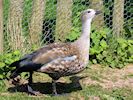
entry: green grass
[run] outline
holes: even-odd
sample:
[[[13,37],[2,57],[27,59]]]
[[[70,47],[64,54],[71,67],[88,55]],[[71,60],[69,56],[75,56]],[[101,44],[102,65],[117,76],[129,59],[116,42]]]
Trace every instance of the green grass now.
[[[57,96],[51,96],[51,91],[52,93],[51,86],[51,80],[48,76],[44,74],[40,74],[36,73],[34,75],[34,82],[33,86],[34,90],[39,90],[42,94],[41,96],[37,96],[29,95],[26,91],[25,93],[23,88],[27,85],[22,85],[15,87],[9,84],[9,82],[5,80],[3,81],[2,79],[0,82],[0,100],[132,100],[133,96],[133,89],[130,87],[113,88],[109,89],[108,88],[104,88],[99,84],[84,84],[86,77],[88,77],[95,81],[100,82],[101,82],[101,79],[105,79],[107,78],[103,76],[103,73],[110,74],[108,71],[111,69],[109,69],[103,70],[106,68],[95,68],[91,67],[93,68],[89,68],[81,73],[81,74],[74,76],[63,78],[59,79],[61,80],[57,83],[57,88],[59,93],[65,93],[65,95]],[[82,90],[81,88],[82,86]]]
[[[1,98],[1,100],[20,100],[18,99],[23,100],[45,100],[43,99],[48,100],[68,100],[72,98],[74,98],[74,100],[81,100],[79,99],[83,98],[87,100],[88,100],[88,98],[94,97],[98,97],[102,99],[100,100],[132,100],[133,96],[133,91],[127,88],[117,89],[111,90],[103,89],[102,87],[94,85],[90,85],[92,86],[84,87],[82,88],[84,89],[76,92],[73,92],[69,94],[67,94],[63,96],[61,96],[51,97],[51,95],[37,96],[31,96],[30,94],[30,96],[25,93],[19,93],[19,92],[6,94],[5,92],[5,95],[0,96]]]

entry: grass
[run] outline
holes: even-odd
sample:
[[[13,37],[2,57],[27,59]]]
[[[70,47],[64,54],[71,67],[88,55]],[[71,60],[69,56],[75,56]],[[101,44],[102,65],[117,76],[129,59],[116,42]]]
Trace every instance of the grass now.
[[[59,94],[65,93],[64,95],[56,96],[51,96],[52,89],[51,88],[51,80],[48,76],[44,74],[36,73],[34,75],[34,83],[32,86],[34,89],[35,90],[39,91],[43,94],[39,96],[37,96],[29,95],[26,91],[26,84],[24,83],[20,85],[16,86],[11,85],[8,81],[4,80],[1,80],[0,83],[0,100],[44,100],[132,100],[133,96],[133,87],[132,89],[133,84],[129,84],[128,86],[128,80],[129,79],[131,80],[133,77],[130,76],[133,76],[129,74],[120,75],[122,70],[119,70],[107,68],[102,68],[99,66],[93,66],[91,67],[79,74],[75,76],[73,76],[62,78],[58,81],[57,86],[57,90]],[[127,82],[126,86],[124,83],[119,83],[121,80]],[[116,77],[115,81],[114,83],[113,77]],[[126,77],[125,76],[129,78],[124,78],[122,79],[122,77]],[[120,84],[117,86],[116,82]]]

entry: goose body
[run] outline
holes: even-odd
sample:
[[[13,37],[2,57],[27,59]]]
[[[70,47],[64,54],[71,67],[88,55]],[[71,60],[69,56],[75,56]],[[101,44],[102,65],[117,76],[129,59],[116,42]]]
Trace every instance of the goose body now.
[[[19,67],[15,69],[15,70],[12,75],[12,77],[17,74],[24,72],[36,71],[38,72],[47,73],[52,79],[56,80],[60,78],[61,77],[66,76],[77,73],[82,70],[84,69],[85,62],[81,61],[85,59],[81,59],[80,55],[80,51],[78,49],[74,44],[68,43],[55,43],[53,44],[52,44],[45,46],[42,48],[28,55],[27,55],[23,58],[18,61],[17,62]]]
[[[21,59],[20,60],[13,63],[9,66],[16,66],[16,69],[12,72],[11,77],[11,78],[15,78],[18,75],[23,72],[31,72],[35,71],[45,73],[49,75],[53,80],[53,93],[56,94],[57,94],[56,89],[56,84],[55,86],[56,80],[57,80],[61,77],[70,75],[78,73],[85,69],[85,68],[87,65],[89,60],[90,34],[91,23],[92,19],[97,12],[95,10],[91,9],[86,9],[88,10],[83,11],[81,15],[82,23],[82,33],[79,39],[74,42],[70,43],[55,43],[47,45],[37,50],[30,54],[26,55]],[[32,90],[30,86],[29,88],[31,90]]]

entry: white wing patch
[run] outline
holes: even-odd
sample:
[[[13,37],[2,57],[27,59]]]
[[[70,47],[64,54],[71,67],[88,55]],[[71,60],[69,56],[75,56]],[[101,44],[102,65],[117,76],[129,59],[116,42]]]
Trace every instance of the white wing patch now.
[[[64,68],[65,65],[63,66],[60,64],[63,63],[65,64],[65,62],[69,62],[73,61],[77,59],[77,56],[75,55],[72,56],[68,56],[63,58],[59,58],[55,59],[41,67],[39,70],[39,71],[44,72],[45,72],[46,69],[52,68],[56,69],[60,68]],[[56,65],[56,66],[55,67],[55,65]]]
[[[76,59],[78,57],[75,55],[73,56],[71,56],[63,58],[63,60],[67,61],[71,61]]]

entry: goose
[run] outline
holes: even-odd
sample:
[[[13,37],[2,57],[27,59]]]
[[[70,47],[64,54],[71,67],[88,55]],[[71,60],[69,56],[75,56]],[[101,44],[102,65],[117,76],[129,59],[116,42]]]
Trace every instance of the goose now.
[[[12,63],[10,66],[16,66],[15,70],[12,71],[10,78],[13,79],[23,72],[30,72],[29,82],[28,87],[28,91],[31,93],[36,95],[37,92],[36,92],[32,89],[30,85],[32,82],[32,74],[34,71],[44,73],[49,75],[52,79],[52,90],[54,95],[58,95],[57,91],[56,90],[56,81],[60,78],[62,77],[71,75],[76,74],[84,70],[86,67],[89,61],[89,56],[90,40],[91,22],[95,15],[99,14],[100,12],[93,9],[86,9],[88,10],[84,10],[81,14],[82,29],[81,36],[76,41],[67,43],[53,43],[45,46],[31,53],[24,56],[24,57],[17,61]]]

